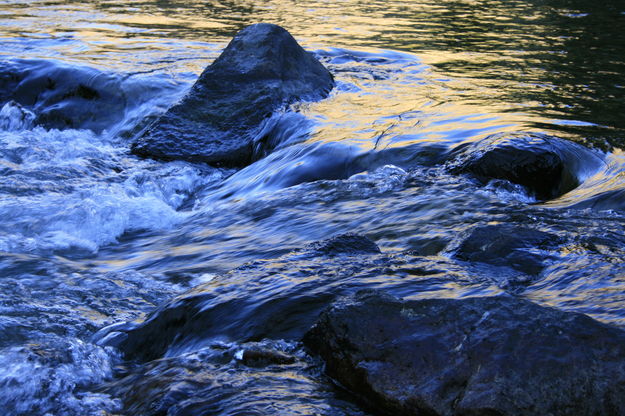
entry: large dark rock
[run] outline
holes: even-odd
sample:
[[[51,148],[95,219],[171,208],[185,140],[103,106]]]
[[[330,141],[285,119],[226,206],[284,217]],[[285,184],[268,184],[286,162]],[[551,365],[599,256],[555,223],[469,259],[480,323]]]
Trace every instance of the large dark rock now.
[[[0,108],[7,103],[14,102],[34,113],[34,124],[47,128],[82,128],[100,132],[118,122],[124,117],[126,108],[126,99],[122,86],[122,81],[118,76],[100,71],[93,68],[71,65],[50,60],[15,60],[0,61]]]
[[[301,48],[292,36],[283,28],[270,24],[255,24],[240,31],[216,60],[205,70],[186,96],[158,119],[132,147],[132,152],[140,156],[166,160],[180,159],[217,165],[242,166],[251,163],[253,140],[260,140],[261,123],[276,110],[295,101],[304,100],[316,100],[326,97],[334,85],[333,77],[321,63]]]
[[[540,134],[519,133],[515,134],[501,134],[490,136],[478,142],[460,146],[451,152],[455,158],[450,164],[453,173],[468,173],[485,183],[493,179],[503,179],[523,186],[539,200],[549,200],[564,194],[577,187],[584,178],[598,169],[602,161],[596,153],[578,144],[558,138]]]
[[[371,292],[362,293],[339,301],[321,315],[317,323],[304,337],[305,345],[325,360],[327,374],[360,397],[366,403],[389,415],[528,415],[575,416],[592,415],[625,415],[625,331],[602,324],[582,314],[563,312],[511,297],[470,298],[466,299],[433,299],[403,302],[389,296]]]
[[[473,228],[466,237],[458,246],[453,256],[464,261],[485,263],[497,266],[509,267],[530,275],[536,275],[542,271],[549,256],[545,251],[554,249],[561,243],[561,239],[556,235],[539,230],[511,224],[493,224]]]

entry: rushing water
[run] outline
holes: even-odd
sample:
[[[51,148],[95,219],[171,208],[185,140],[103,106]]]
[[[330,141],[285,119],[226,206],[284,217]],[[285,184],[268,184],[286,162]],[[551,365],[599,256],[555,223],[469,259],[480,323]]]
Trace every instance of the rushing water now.
[[[435,296],[457,297],[508,292],[551,306],[583,312],[605,322],[625,327],[624,204],[603,203],[596,195],[625,188],[623,146],[625,134],[625,5],[620,1],[547,0],[344,1],[182,2],[142,1],[128,2],[0,1],[0,65],[105,84],[112,97],[124,97],[106,111],[106,123],[85,129],[45,129],[33,124],[34,116],[0,100],[0,410],[7,415],[367,414],[321,375],[319,364],[304,352],[298,339],[331,297],[360,288],[380,288],[407,298]],[[238,171],[188,163],[141,160],[129,153],[129,142],[145,122],[175,103],[238,30],[260,20],[282,25],[333,72],[338,85],[326,101],[297,104],[297,112],[276,113],[267,124],[278,146],[271,154]],[[551,134],[594,147],[599,164],[581,174],[583,185],[556,200],[539,204],[519,187],[496,180],[483,187],[468,177],[453,175],[437,162],[448,149],[495,134],[520,131]],[[180,333],[161,358],[130,362],[103,341],[114,324],[141,320],[156,307],[179,295],[183,299],[209,295],[203,309],[212,313],[210,326],[195,333]],[[558,244],[534,250],[546,266],[535,275],[512,267],[460,260],[453,253],[475,227],[501,224],[528,227],[555,235]],[[347,231],[368,236],[382,249],[381,255],[327,257],[305,246]],[[245,348],[265,348],[294,358],[280,365],[255,365],[242,359]]]

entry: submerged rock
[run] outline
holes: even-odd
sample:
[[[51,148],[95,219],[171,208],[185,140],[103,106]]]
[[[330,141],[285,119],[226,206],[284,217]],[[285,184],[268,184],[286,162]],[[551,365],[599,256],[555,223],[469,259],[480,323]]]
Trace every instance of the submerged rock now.
[[[592,196],[582,201],[570,206],[570,208],[579,209],[585,209],[589,208],[595,210],[606,210],[625,211],[625,189],[617,189],[603,192]]]
[[[478,142],[460,146],[452,151],[455,158],[450,164],[453,173],[470,173],[479,180],[485,183],[493,179],[503,179],[523,186],[539,200],[549,200],[564,194],[577,187],[589,173],[594,172],[602,162],[598,155],[585,147],[569,141],[541,134],[518,134],[501,134],[490,136]]]
[[[553,234],[521,226],[509,224],[498,224],[474,227],[469,234],[459,245],[454,254],[455,257],[464,261],[485,263],[497,266],[509,267],[530,275],[539,274],[545,266],[545,260],[550,256],[540,253],[541,250],[550,250],[556,248],[561,241],[559,237]]]
[[[347,233],[335,236],[329,239],[313,243],[306,247],[307,249],[316,251],[321,254],[330,256],[341,255],[375,254],[381,253],[379,247],[371,240],[365,236],[353,233]]]
[[[316,100],[326,97],[334,85],[333,77],[322,64],[302,48],[286,30],[276,25],[263,23],[249,26],[238,33],[218,58],[206,68],[187,95],[158,119],[132,146],[132,152],[143,157],[167,160],[179,159],[216,165],[243,166],[251,163],[253,140],[260,140],[261,123],[275,111],[297,100]]]
[[[375,292],[361,292],[355,296],[338,301],[321,315],[317,323],[304,337],[305,345],[325,360],[327,374],[360,397],[365,403],[386,413],[396,415],[571,415],[625,415],[625,331],[597,322],[583,314],[563,312],[511,297],[502,297],[405,301]]]
[[[93,68],[70,65],[50,60],[8,60],[0,62],[0,106],[10,102],[14,102],[34,113],[34,124],[50,129],[82,128],[100,132],[121,120],[125,116],[126,100],[119,77],[99,71]]]
[[[185,416],[202,415],[291,416],[332,414],[337,416],[362,415],[354,405],[335,397],[331,389],[320,387],[318,380],[309,370],[310,363],[306,362],[296,343],[262,342],[261,351],[252,353],[243,352],[256,348],[250,344],[221,346],[214,345],[195,352],[157,360],[144,364],[129,366],[127,373],[100,386],[99,391],[121,401],[124,406],[115,413],[127,416]]]

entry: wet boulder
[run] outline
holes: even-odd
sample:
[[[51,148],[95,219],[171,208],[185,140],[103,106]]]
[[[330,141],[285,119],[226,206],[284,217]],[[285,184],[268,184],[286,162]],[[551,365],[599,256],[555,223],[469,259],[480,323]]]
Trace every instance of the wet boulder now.
[[[34,114],[34,124],[47,128],[65,129],[70,128],[88,129],[98,132],[109,128],[123,119],[126,107],[126,100],[120,77],[93,68],[67,64],[51,60],[27,60],[17,59],[0,61],[0,107],[9,104],[14,107],[18,105]]]
[[[503,267],[508,267],[530,275],[537,275],[543,270],[549,257],[548,250],[554,250],[562,241],[557,235],[523,226],[508,224],[495,224],[473,227],[454,251],[454,257],[467,262],[478,262]]]
[[[323,65],[311,54],[305,51],[286,30],[276,25],[262,23],[249,26],[238,33],[215,61],[205,69],[187,95],[158,119],[132,146],[132,152],[138,156],[166,160],[179,159],[216,165],[245,166],[251,162],[254,142],[263,140],[260,136],[263,121],[276,111],[293,102],[303,100],[318,100],[326,97],[334,85],[333,77]]]
[[[562,139],[542,134],[518,133],[514,134],[501,134],[493,135],[475,143],[463,144],[452,151],[452,159],[449,165],[452,173],[466,173],[472,175],[485,184],[493,179],[500,179],[524,186],[537,200],[553,199],[574,189],[588,176],[597,170],[602,165],[602,159],[594,152],[578,144]]]
[[[402,301],[387,295],[368,291],[338,301],[321,315],[316,324],[304,337],[305,346],[324,360],[326,373],[359,397],[364,403],[387,414],[400,415],[550,415],[554,416],[625,415],[625,331],[598,322],[582,314],[565,312],[540,306],[527,301],[507,296],[458,299],[433,299]]]

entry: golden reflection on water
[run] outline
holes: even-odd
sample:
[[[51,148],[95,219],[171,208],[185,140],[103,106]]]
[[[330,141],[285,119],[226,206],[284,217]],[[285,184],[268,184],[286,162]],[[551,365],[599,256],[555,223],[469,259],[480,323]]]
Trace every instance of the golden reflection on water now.
[[[356,0],[302,2],[291,0],[205,2],[201,1],[171,2],[143,0],[121,5],[109,0],[86,3],[74,1],[5,2],[0,5],[0,41],[12,42],[16,39],[51,39],[48,44],[40,42],[28,50],[28,57],[51,55],[51,51],[62,56],[118,67],[117,61],[123,61],[123,67],[137,69],[141,66],[178,56],[179,60],[206,59],[207,43],[219,50],[236,31],[249,24],[263,21],[283,25],[308,49],[348,48],[361,51],[377,49],[403,51],[415,54],[423,64],[433,69],[427,80],[435,84],[439,73],[449,78],[446,89],[434,84],[434,91],[408,89],[397,84],[388,85],[399,107],[385,109],[400,114],[429,100],[444,104],[455,102],[459,109],[478,105],[477,113],[524,113],[521,128],[553,128],[569,138],[590,141],[598,145],[607,142],[618,145],[625,126],[625,120],[617,115],[625,113],[625,90],[620,86],[625,68],[625,34],[617,28],[625,26],[625,7],[615,0],[597,6],[581,0],[560,1],[546,0],[541,2],[490,0],[479,1],[459,0],[381,1],[363,2]],[[587,124],[552,125],[550,119],[581,120]],[[360,100],[359,108],[376,107],[361,96],[344,98]],[[512,124],[517,123],[516,116],[507,117]],[[196,72],[201,68],[192,65],[187,68]],[[133,56],[126,55],[129,48],[133,50]]]

